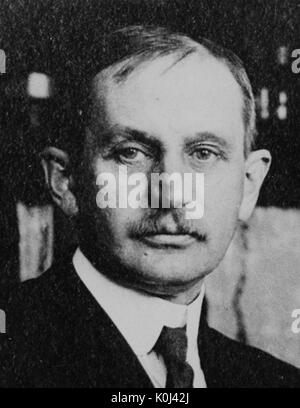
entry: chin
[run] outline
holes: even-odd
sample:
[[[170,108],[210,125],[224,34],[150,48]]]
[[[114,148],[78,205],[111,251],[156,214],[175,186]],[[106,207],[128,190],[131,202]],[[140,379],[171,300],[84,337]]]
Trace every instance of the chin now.
[[[183,255],[181,256],[176,255],[163,257],[158,260],[153,257],[142,257],[140,262],[136,264],[127,263],[127,268],[133,279],[137,285],[139,284],[142,286],[152,288],[157,288],[158,291],[163,289],[164,293],[169,288],[172,293],[177,287],[180,292],[183,288],[188,288],[200,281],[210,272],[201,262],[199,264],[199,256],[196,262],[187,261],[187,257]]]

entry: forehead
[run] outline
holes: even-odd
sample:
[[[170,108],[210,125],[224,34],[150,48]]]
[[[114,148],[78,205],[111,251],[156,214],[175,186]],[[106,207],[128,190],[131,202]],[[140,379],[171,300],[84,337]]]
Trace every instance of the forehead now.
[[[227,67],[221,62],[212,57],[194,54],[177,62],[173,56],[162,57],[155,60],[146,62],[140,65],[122,82],[115,82],[109,70],[96,76],[94,84],[94,93],[98,101],[94,120],[104,122],[104,116],[106,126],[130,127],[156,136],[162,139],[165,137],[169,139],[181,136],[189,136],[199,132],[207,132],[224,135],[242,145],[244,130],[242,115],[243,102],[241,89]]]

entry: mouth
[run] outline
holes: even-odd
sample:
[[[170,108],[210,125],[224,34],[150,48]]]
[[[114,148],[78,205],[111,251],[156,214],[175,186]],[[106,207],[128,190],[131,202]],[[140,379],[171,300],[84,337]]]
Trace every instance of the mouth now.
[[[146,235],[140,239],[145,244],[151,247],[161,249],[184,249],[188,247],[196,242],[196,238],[189,234],[169,234],[161,233],[163,234],[157,233],[159,234]]]

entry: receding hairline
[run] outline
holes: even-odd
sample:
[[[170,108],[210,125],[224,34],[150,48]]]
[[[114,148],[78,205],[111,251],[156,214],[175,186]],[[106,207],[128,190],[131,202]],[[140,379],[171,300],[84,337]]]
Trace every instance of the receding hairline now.
[[[137,60],[132,56],[117,62],[107,67],[96,74],[91,83],[90,101],[93,108],[91,109],[100,108],[103,114],[105,114],[105,102],[108,91],[111,85],[116,86],[123,84],[129,79],[131,75],[139,72],[143,72],[152,63],[172,57],[166,64],[164,68],[161,67],[159,75],[163,75],[174,67],[179,63],[195,55],[200,57],[199,64],[204,63],[208,61],[212,61],[223,67],[237,86],[239,90],[241,98],[241,104],[244,104],[242,91],[241,87],[225,62],[215,56],[203,45],[193,42],[194,44],[193,51],[184,54],[176,51],[161,55],[152,55],[145,59],[145,58]],[[132,66],[134,63],[134,68],[127,71],[127,68]],[[124,75],[124,70],[126,70],[126,75]]]

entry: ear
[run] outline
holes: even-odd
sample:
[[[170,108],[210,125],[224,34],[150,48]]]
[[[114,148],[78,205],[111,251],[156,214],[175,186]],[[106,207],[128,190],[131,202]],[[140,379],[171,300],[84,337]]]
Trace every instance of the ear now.
[[[46,183],[53,201],[63,210],[66,215],[73,216],[78,213],[78,208],[75,196],[72,191],[73,185],[73,181],[69,167],[70,167],[69,156],[63,151],[54,147],[47,147],[41,154],[41,162],[45,175]]]
[[[259,194],[259,192],[265,177],[267,175],[271,162],[271,156],[268,150],[258,150],[250,153],[246,161],[245,168],[245,176],[243,197],[239,213],[239,219],[242,221],[246,221],[251,215],[253,211],[257,201]]]

